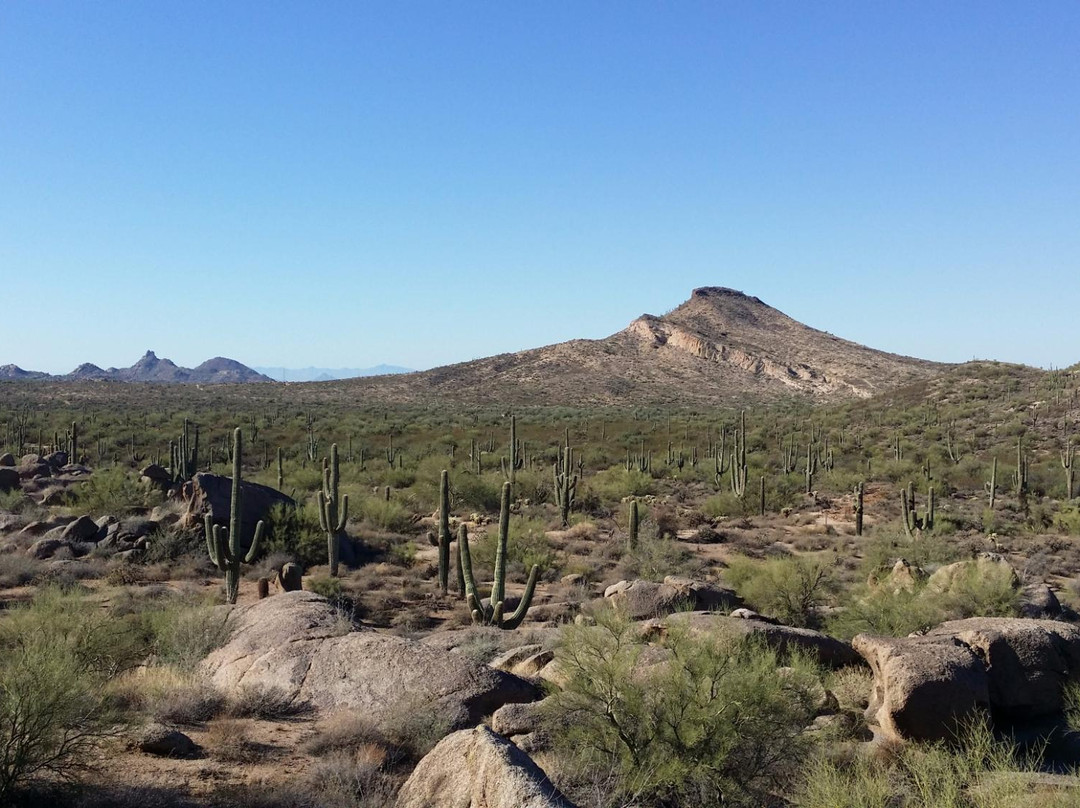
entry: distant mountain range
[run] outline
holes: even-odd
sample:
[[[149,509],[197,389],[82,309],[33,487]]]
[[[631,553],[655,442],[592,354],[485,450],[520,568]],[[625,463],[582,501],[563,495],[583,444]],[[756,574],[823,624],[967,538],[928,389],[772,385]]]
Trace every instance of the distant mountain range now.
[[[320,381],[329,381],[361,377],[408,373],[414,372],[413,369],[393,365],[382,364],[367,368],[324,368],[310,367],[304,368],[256,367],[252,369],[277,381],[299,382]]]
[[[0,366],[0,380],[42,380],[65,381],[107,380],[131,382],[178,383],[199,383],[206,384],[231,383],[268,382],[272,379],[234,360],[222,357],[212,358],[192,369],[181,367],[168,359],[159,359],[153,351],[148,351],[132,367],[103,369],[90,363],[81,364],[69,374],[54,375],[42,372],[25,370],[15,365]]]

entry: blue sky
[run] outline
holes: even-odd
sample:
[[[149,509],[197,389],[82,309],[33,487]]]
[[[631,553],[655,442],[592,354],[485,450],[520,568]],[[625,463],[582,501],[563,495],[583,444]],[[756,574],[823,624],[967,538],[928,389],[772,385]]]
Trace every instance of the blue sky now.
[[[88,360],[104,366],[131,364],[148,348],[188,366],[218,354],[256,365],[364,366],[384,362],[421,368],[580,337],[606,337],[643,312],[662,314],[704,284],[736,287],[815,327],[886,350],[950,361],[981,357],[1060,367],[1080,360],[1080,58],[1080,3],[615,2],[35,2],[0,3],[0,306],[6,322],[0,361],[60,373]]]

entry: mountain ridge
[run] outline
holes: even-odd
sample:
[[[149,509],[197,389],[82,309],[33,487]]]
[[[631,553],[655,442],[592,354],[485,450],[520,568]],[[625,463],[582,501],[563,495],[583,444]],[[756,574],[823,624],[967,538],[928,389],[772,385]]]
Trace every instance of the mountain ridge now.
[[[82,363],[70,373],[55,375],[37,371],[27,371],[15,365],[0,366],[0,379],[15,380],[86,381],[106,380],[131,382],[202,384],[269,382],[271,379],[234,360],[223,357],[214,357],[193,368],[183,368],[167,358],[161,359],[152,350],[148,351],[129,368],[103,368],[91,363]]]
[[[577,339],[538,348],[492,356],[395,377],[379,377],[338,382],[375,401],[417,401],[429,398],[468,404],[491,403],[557,405],[691,404],[704,406],[722,399],[729,401],[775,400],[791,396],[822,400],[863,398],[938,374],[952,365],[879,351],[800,323],[757,298],[727,287],[713,286],[696,288],[685,302],[663,315],[641,314],[620,331],[599,340]]]

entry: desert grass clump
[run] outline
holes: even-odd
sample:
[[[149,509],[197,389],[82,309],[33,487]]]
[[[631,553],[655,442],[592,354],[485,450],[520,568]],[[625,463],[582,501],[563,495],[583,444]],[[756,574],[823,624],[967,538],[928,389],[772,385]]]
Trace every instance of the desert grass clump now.
[[[1006,742],[997,740],[984,722],[967,727],[955,745],[904,745],[888,756],[817,757],[806,769],[797,804],[803,808],[963,808],[1064,808],[1075,805],[1075,795],[1067,791],[1036,791],[1029,775],[1038,771],[1038,761],[1023,755]]]

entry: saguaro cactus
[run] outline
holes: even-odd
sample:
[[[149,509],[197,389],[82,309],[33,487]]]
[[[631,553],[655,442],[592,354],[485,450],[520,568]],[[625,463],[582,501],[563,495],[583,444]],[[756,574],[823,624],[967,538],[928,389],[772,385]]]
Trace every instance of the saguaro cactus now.
[[[1074,479],[1074,467],[1073,463],[1075,452],[1075,447],[1072,441],[1071,437],[1067,437],[1064,448],[1060,451],[1060,462],[1065,472],[1066,486],[1066,496],[1067,500],[1073,499]]]
[[[173,475],[174,482],[181,483],[191,479],[198,472],[199,427],[195,425],[193,440],[189,431],[189,421],[185,418],[182,432],[175,445],[169,444],[172,452],[170,469]]]
[[[348,495],[341,496],[339,492],[340,479],[338,447],[335,442],[331,447],[329,463],[324,459],[323,478],[323,485],[318,497],[320,521],[323,530],[327,532],[328,554],[328,561],[331,576],[338,576],[340,538],[346,524],[348,515]]]
[[[569,515],[574,503],[578,476],[573,474],[573,449],[567,444],[560,452],[559,458],[554,465],[554,478],[556,503],[560,510],[561,524],[565,527],[569,522]]]
[[[459,547],[466,600],[475,624],[489,625],[504,629],[513,629],[519,626],[530,606],[539,572],[539,565],[533,565],[524,592],[517,608],[508,618],[503,616],[505,593],[506,562],[509,522],[511,483],[505,482],[502,491],[498,543],[496,553],[494,577],[488,606],[484,606],[475,583],[467,534],[464,530],[459,532]]]
[[[639,505],[637,500],[632,500],[630,504],[629,518],[628,541],[629,550],[633,552],[637,549],[639,536]]]
[[[438,574],[440,590],[445,595],[448,590],[448,585],[451,537],[449,522],[450,500],[448,470],[442,470],[440,477],[440,508],[438,542]]]
[[[997,480],[997,473],[998,461],[995,456],[992,465],[991,479],[984,484],[986,490],[988,495],[990,509],[994,508],[996,500]]]
[[[209,556],[213,564],[225,574],[226,586],[226,603],[235,604],[239,587],[240,563],[251,563],[257,555],[265,524],[260,520],[257,524],[251,544],[246,555],[242,554],[241,533],[242,506],[241,471],[242,449],[242,434],[240,428],[236,428],[233,437],[233,470],[229,528],[214,524],[210,514],[206,515],[204,525]]]
[[[730,476],[732,492],[741,499],[745,496],[746,490],[748,467],[747,469],[746,450],[745,409],[740,414],[739,426],[733,432],[733,440],[734,444],[731,457]]]
[[[854,489],[855,497],[855,531],[857,536],[863,536],[864,500],[864,483],[860,481]]]

